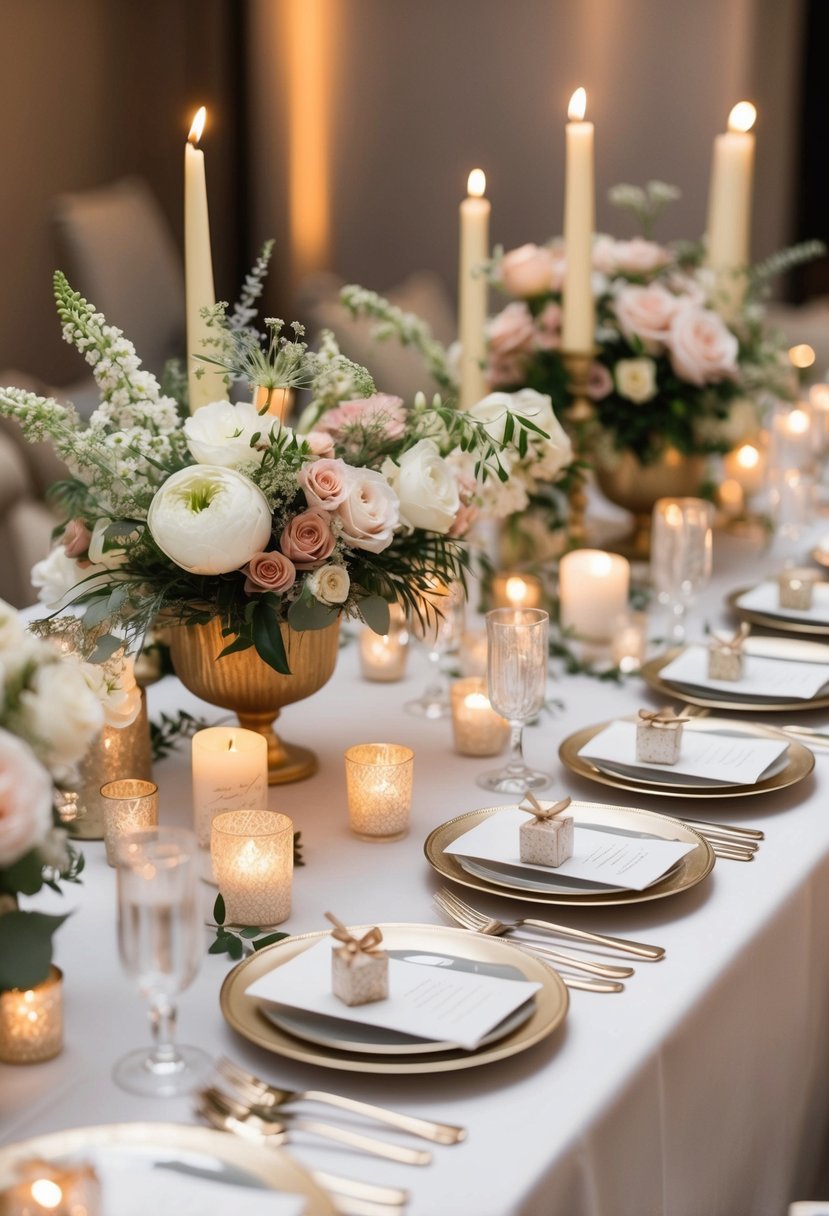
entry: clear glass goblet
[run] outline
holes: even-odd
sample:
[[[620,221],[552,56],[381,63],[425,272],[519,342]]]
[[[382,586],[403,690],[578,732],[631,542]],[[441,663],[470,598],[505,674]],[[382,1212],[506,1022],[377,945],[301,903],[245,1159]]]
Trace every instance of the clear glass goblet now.
[[[685,642],[685,619],[687,610],[694,598],[709,582],[712,566],[712,508],[710,503],[698,498],[660,498],[653,508],[651,546],[651,576],[660,601],[670,610],[672,619],[669,632],[674,643]]]
[[[200,1049],[175,1044],[176,1007],[173,999],[194,981],[204,950],[204,920],[201,907],[199,852],[195,834],[182,829],[158,828],[125,835],[119,843],[117,853],[119,954],[125,972],[135,980],[140,992],[147,999],[154,1044],[151,1050],[139,1049],[123,1057],[114,1067],[113,1078],[119,1086],[129,1092],[158,1097],[175,1096],[189,1092],[203,1082],[213,1068],[210,1056]]]
[[[552,775],[527,767],[523,756],[523,726],[540,712],[545,700],[549,653],[549,616],[544,610],[503,608],[490,611],[486,617],[488,644],[488,695],[493,709],[509,721],[511,735],[509,763],[502,769],[483,774],[478,779],[478,784],[489,790],[504,793],[524,794],[527,789],[542,789],[552,782]]]
[[[444,656],[456,646],[462,631],[463,589],[457,584],[446,586],[435,581],[434,587],[422,594],[423,606],[422,619],[414,617],[411,623],[411,631],[414,637],[427,648],[431,669],[427,686],[419,698],[406,703],[404,707],[411,714],[432,719],[447,717],[451,714],[448,681],[441,668]]]

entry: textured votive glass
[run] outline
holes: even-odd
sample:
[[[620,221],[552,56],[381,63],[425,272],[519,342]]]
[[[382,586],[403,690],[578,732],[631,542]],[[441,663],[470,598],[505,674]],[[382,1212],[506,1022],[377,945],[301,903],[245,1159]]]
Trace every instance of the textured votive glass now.
[[[401,607],[395,604],[390,606],[390,617],[388,633],[380,635],[367,626],[361,630],[359,644],[361,672],[364,679],[377,682],[392,682],[401,680],[405,674],[409,645],[409,633],[404,613]]]
[[[211,825],[214,817],[223,812],[241,809],[268,810],[268,746],[266,738],[258,732],[237,727],[209,727],[194,734],[192,742],[192,767],[194,827],[200,848],[211,847]]]
[[[124,778],[109,782],[101,787],[101,804],[103,808],[103,829],[107,863],[113,867],[117,865],[117,850],[119,841],[128,833],[150,829],[158,825],[159,805],[158,788],[153,782],[135,778]]]
[[[285,814],[254,809],[240,809],[219,814],[212,820],[211,853],[215,880],[224,899],[227,923],[255,926],[272,926],[284,921],[290,916],[293,866],[293,822]]]
[[[136,777],[148,780],[152,777],[151,743],[145,690],[141,689],[141,709],[133,724],[122,728],[106,726],[93,742],[80,766],[78,787],[61,800],[60,816],[73,838],[101,840],[104,836],[104,807],[100,791],[104,784],[125,777]]]
[[[504,572],[493,575],[491,586],[492,608],[541,608],[543,601],[543,587],[540,579],[532,574],[516,572]]]
[[[48,977],[32,989],[10,989],[0,992],[0,1061],[19,1065],[50,1060],[61,1052],[63,1042],[62,973],[56,966],[51,966]]]
[[[369,841],[390,841],[400,839],[407,834],[412,793],[414,752],[403,745],[384,743],[354,745],[345,752],[345,762],[350,826],[352,831],[362,839]]]
[[[481,678],[471,677],[455,681],[450,689],[454,746],[459,754],[471,756],[494,756],[502,752],[509,738],[509,723],[492,709],[487,693],[487,682]]]
[[[19,1180],[0,1196],[0,1208],[5,1216],[94,1216],[99,1216],[102,1211],[102,1187],[93,1168],[89,1163],[65,1164],[34,1158],[18,1163],[15,1168]]]

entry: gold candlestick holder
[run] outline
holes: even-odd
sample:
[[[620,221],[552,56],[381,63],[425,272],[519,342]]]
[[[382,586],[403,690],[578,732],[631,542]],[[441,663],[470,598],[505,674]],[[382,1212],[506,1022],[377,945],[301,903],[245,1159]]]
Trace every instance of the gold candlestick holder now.
[[[596,354],[595,348],[584,352],[562,351],[571,400],[565,421],[572,441],[574,459],[579,467],[574,471],[568,496],[569,510],[569,531],[571,542],[576,547],[583,546],[586,541],[585,515],[587,503],[585,471],[581,465],[586,454],[589,427],[594,415],[593,405],[587,394],[589,373]]]

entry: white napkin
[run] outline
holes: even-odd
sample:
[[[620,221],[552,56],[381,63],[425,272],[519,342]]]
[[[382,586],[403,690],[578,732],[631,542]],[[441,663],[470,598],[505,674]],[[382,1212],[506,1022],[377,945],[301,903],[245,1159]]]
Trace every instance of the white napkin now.
[[[745,593],[736,601],[738,607],[780,617],[784,619],[800,620],[817,624],[829,625],[829,582],[821,581],[816,583],[813,590],[813,600],[811,608],[804,610],[781,607],[779,603],[779,588],[776,581],[761,583]]]
[[[668,779],[673,775],[684,775],[711,782],[741,784],[755,784],[761,776],[788,747],[786,741],[717,733],[716,729],[706,730],[689,730],[687,724],[683,730],[679,762],[674,765],[655,764],[636,760],[636,722],[614,721],[581,748],[579,755],[596,762],[603,762],[650,774],[656,773]]]
[[[690,685],[722,694],[730,694],[732,699],[757,698],[809,700],[815,697],[829,681],[829,665],[764,658],[748,654],[744,656],[743,675],[739,681],[710,680],[707,675],[708,652],[706,647],[697,645],[689,647],[660,671],[660,678],[667,683]]]
[[[131,1164],[117,1164],[95,1161],[95,1169],[102,1184],[103,1216],[147,1216],[148,1212],[173,1213],[177,1216],[216,1216],[217,1211],[239,1216],[303,1216],[307,1208],[307,1199],[302,1196],[249,1186],[237,1186],[200,1176],[188,1175],[170,1168],[144,1168]]]

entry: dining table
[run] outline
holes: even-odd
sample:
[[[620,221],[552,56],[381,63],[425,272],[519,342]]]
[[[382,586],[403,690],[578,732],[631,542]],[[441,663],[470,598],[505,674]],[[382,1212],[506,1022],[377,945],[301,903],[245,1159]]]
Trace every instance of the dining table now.
[[[434,1147],[432,1164],[421,1168],[380,1160],[296,1133],[289,1150],[305,1166],[410,1189],[410,1216],[783,1216],[790,1201],[817,1197],[829,1128],[829,750],[816,749],[815,770],[796,785],[760,796],[700,801],[619,792],[573,775],[557,759],[560,742],[580,728],[658,706],[661,699],[634,674],[605,682],[585,673],[568,675],[553,661],[546,708],[524,733],[527,762],[554,776],[545,797],[565,796],[761,829],[765,836],[750,864],[719,858],[706,880],[669,898],[605,907],[546,906],[455,887],[470,903],[501,919],[534,915],[597,932],[658,944],[666,950],[661,961],[633,961],[635,971],[618,994],[570,990],[568,1015],[557,1031],[522,1053],[478,1068],[403,1076],[328,1069],[278,1056],[242,1038],[223,1020],[218,993],[234,962],[226,955],[205,953],[197,977],[180,998],[178,1037],[286,1088],[327,1090],[468,1128],[462,1144]],[[465,812],[516,800],[486,792],[475,780],[493,761],[455,753],[449,720],[414,717],[403,708],[427,684],[427,656],[413,647],[405,679],[387,684],[362,679],[354,630],[345,630],[334,676],[320,692],[285,709],[277,725],[287,738],[314,748],[320,768],[309,780],[269,788],[269,807],[288,815],[301,835],[303,864],[294,870],[291,914],[280,928],[292,936],[325,929],[328,910],[348,924],[443,923],[432,897],[446,883],[424,856],[424,841],[436,826]],[[82,884],[42,894],[25,905],[71,913],[55,937],[55,960],[65,975],[65,1047],[55,1059],[32,1066],[0,1066],[0,1138],[5,1145],[51,1130],[131,1121],[198,1122],[191,1097],[156,1099],[128,1095],[112,1081],[113,1064],[127,1051],[150,1041],[143,999],[118,962],[116,872],[106,864],[103,842],[85,841]],[[390,843],[360,840],[349,830],[343,754],[352,744],[398,742],[414,750],[414,784],[409,833]],[[781,568],[785,555],[804,562],[825,522],[787,546],[718,529],[715,536],[713,576],[688,613],[688,638],[702,641],[709,628],[735,628],[726,597]],[[154,765],[162,824],[192,825],[190,744],[187,740]],[[198,700],[171,675],[148,687],[149,717],[186,711],[212,724],[228,720],[226,711]],[[828,714],[810,711],[745,716],[775,726],[795,721],[821,729]],[[203,882],[205,922],[210,920],[216,889]],[[662,618],[651,617],[652,654],[666,647],[656,638]]]

